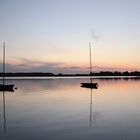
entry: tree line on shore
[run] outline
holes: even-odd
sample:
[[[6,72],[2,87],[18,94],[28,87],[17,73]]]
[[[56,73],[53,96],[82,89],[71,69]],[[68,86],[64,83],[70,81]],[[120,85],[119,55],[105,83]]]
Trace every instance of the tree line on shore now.
[[[109,71],[99,71],[101,72],[96,72],[89,74],[65,74],[61,73],[57,74],[52,73],[38,72],[25,72],[9,73],[0,73],[0,77],[6,76],[7,77],[35,77],[39,76],[37,77],[54,76],[90,76],[88,75],[97,76],[140,76],[140,71],[136,71],[130,72],[127,71],[123,72],[113,71],[115,72]]]

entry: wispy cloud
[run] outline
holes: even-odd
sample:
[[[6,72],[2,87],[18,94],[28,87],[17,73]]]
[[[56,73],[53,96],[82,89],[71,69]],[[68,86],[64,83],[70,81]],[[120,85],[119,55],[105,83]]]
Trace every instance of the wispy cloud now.
[[[48,72],[61,73],[59,72],[65,73],[69,73],[79,71],[79,72],[82,71],[83,67],[79,66],[68,65],[68,64],[60,62],[50,62],[36,61],[23,58],[17,58],[19,59],[18,63],[13,64],[15,63],[14,62],[10,63],[7,63],[6,66],[6,71],[9,72]],[[0,63],[1,70],[2,72],[2,63]]]
[[[82,64],[84,65],[80,64],[71,64],[59,62],[48,62],[36,61],[23,58],[18,58],[20,59],[18,65],[17,63],[13,64],[15,63],[7,63],[6,66],[6,71],[9,72],[44,72],[61,73],[88,73],[89,71],[89,66]],[[116,70],[120,71],[131,70],[128,68],[119,68],[107,66],[94,66],[93,69],[93,71],[116,71]],[[0,63],[1,70],[2,72],[2,63]]]
[[[94,29],[91,29],[90,32],[90,37],[92,42],[97,41],[101,38],[99,35],[97,35]]]

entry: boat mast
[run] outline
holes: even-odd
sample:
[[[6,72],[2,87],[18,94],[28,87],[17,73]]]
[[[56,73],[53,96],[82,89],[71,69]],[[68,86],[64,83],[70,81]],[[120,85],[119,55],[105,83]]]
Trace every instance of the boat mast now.
[[[5,84],[5,43],[4,41],[3,48],[3,87]]]
[[[89,41],[89,48],[90,60],[90,79],[92,83],[92,61],[91,48],[91,43]]]

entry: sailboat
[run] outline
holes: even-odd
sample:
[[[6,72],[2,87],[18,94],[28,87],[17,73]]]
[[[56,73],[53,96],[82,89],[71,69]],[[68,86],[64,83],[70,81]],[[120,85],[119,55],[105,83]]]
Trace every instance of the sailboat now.
[[[86,82],[82,83],[81,82],[81,87],[89,88],[93,89],[91,88],[98,88],[98,83],[93,82],[92,79],[92,61],[91,48],[91,44],[89,42],[89,48],[90,62],[90,82],[86,83],[88,82],[84,83]]]
[[[0,91],[14,91],[13,87],[14,89],[14,85],[12,84],[5,84],[5,42],[3,45],[3,79],[2,80],[3,82],[4,83],[0,84]]]

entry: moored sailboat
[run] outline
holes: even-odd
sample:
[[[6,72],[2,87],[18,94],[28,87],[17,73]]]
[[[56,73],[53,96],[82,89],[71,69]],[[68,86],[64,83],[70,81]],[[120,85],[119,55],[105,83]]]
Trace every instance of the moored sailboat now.
[[[98,83],[93,82],[92,79],[92,61],[91,48],[91,44],[89,42],[89,48],[90,62],[90,82],[86,83],[88,82],[81,83],[81,87],[90,88],[97,88],[98,87]]]
[[[2,80],[3,82],[4,83],[0,84],[0,91],[14,91],[13,87],[14,89],[14,85],[12,84],[5,84],[5,42],[3,45],[3,79]]]

